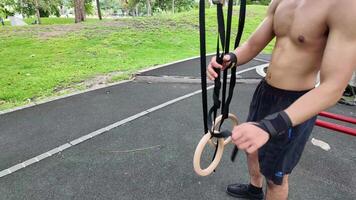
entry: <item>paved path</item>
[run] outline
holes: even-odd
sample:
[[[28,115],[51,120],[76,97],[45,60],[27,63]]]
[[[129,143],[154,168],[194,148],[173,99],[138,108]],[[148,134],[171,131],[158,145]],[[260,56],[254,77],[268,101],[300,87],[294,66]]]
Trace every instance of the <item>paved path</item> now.
[[[192,170],[192,158],[195,147],[202,135],[202,124],[199,77],[199,62],[197,58],[139,74],[135,80],[57,100],[21,110],[0,115],[0,177],[0,199],[45,199],[180,199],[233,199],[225,194],[225,185],[238,181],[248,181],[245,157],[241,152],[235,164],[229,161],[232,144],[228,147],[216,173],[207,177],[198,177]],[[328,143],[331,147],[331,151],[325,151],[309,142],[300,164],[295,170],[291,179],[290,199],[356,199],[355,187],[356,183],[355,169],[356,163],[356,138],[316,127],[312,137]],[[270,56],[263,55],[240,68],[239,78],[231,108],[242,121],[246,118],[250,99],[260,77],[254,69],[246,71],[252,67],[266,63]],[[355,110],[345,105],[337,105],[329,111],[355,117]]]

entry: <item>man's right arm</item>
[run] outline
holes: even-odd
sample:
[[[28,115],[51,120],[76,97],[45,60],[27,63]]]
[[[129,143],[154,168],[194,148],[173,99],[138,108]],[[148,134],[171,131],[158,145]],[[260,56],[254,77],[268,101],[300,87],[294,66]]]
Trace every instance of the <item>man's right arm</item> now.
[[[273,19],[275,11],[278,5],[281,0],[272,0],[268,8],[267,15],[263,21],[256,30],[245,43],[244,43],[239,47],[235,49],[235,53],[237,56],[237,65],[241,65],[247,63],[259,54],[268,44],[275,36],[273,29]],[[218,76],[214,69],[214,68],[218,68],[223,69],[223,66],[217,62],[215,56],[213,56],[208,66],[207,71],[207,75],[210,80],[214,80]],[[230,62],[230,56],[225,54],[223,65],[225,65]]]
[[[281,0],[272,0],[268,8],[267,15],[265,18],[256,30],[249,38],[248,40],[235,50],[235,54],[237,55],[238,61],[238,65],[240,65],[244,64],[248,62],[258,55],[268,44],[275,36],[273,29],[273,20],[275,11],[278,5]]]

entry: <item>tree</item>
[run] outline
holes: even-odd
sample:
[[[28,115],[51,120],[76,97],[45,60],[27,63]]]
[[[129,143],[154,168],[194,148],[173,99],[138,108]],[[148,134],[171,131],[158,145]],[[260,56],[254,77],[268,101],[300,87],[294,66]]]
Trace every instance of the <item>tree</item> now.
[[[101,0],[100,3],[100,5],[101,9],[106,10],[110,10],[117,11],[120,7],[120,5],[121,1],[119,0]]]
[[[146,0],[147,11],[147,15],[150,16],[152,15],[152,9],[151,4],[151,0]]]
[[[77,23],[81,22],[85,20],[85,4],[84,0],[74,0],[74,4],[75,18],[75,23]]]
[[[5,0],[9,2],[11,1],[12,3],[11,5],[7,5],[7,6],[12,8],[14,12],[19,12],[23,15],[28,17],[31,16],[36,15],[38,24],[40,21],[40,17],[47,17],[53,14],[59,17],[60,16],[59,11],[59,6],[62,5],[62,0]]]
[[[3,19],[1,18],[6,18],[6,11],[7,11],[2,3],[1,5],[0,3],[0,18]]]
[[[3,18],[6,18],[6,10],[4,5],[2,4],[0,4],[0,21],[3,26],[5,25],[4,22]]]
[[[99,19],[102,20],[101,12],[100,8],[100,4],[99,0],[96,0],[97,10]]]
[[[129,0],[127,6],[127,8],[132,12],[130,12],[132,16],[139,16],[139,6],[142,0]]]
[[[189,10],[194,7],[195,3],[195,1],[193,0],[155,0],[154,9],[154,11],[161,10],[167,11],[171,10],[174,14],[174,12],[179,12],[187,10]]]
[[[37,20],[37,24],[41,24],[41,18],[39,8],[40,10],[40,8],[38,0],[34,0],[35,9],[36,13]]]
[[[146,1],[144,0],[120,0],[121,8],[124,12],[124,15],[128,15],[135,16],[139,15],[138,10],[138,6],[141,2],[142,1]]]
[[[93,0],[84,0],[85,15],[86,14],[92,14],[94,13]]]
[[[179,12],[189,10],[193,8],[194,6],[194,2],[195,4],[194,0],[175,0],[175,10]]]
[[[16,6],[16,4],[15,0],[0,0],[0,17],[5,18],[8,16],[13,14],[15,6]]]

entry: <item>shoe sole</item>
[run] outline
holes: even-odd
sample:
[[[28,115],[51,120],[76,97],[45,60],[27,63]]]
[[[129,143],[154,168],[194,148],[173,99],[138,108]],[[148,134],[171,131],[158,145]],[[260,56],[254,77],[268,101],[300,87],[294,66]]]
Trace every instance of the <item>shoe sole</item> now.
[[[232,193],[227,190],[226,189],[226,193],[230,195],[231,196],[238,198],[240,198],[252,200],[263,200],[263,198],[259,198],[247,197],[244,195],[240,195]]]

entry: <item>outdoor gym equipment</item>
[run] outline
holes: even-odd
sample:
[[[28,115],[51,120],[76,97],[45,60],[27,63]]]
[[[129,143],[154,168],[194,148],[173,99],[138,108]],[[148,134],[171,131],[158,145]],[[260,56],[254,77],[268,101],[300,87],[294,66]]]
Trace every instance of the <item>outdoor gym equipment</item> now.
[[[226,27],[225,29],[223,9],[224,1],[222,0],[217,0],[213,1],[217,9],[218,34],[217,41],[216,59],[219,64],[222,64],[224,55],[230,55],[231,60],[230,65],[223,71],[222,82],[221,86],[221,73],[220,69],[214,69],[218,76],[214,81],[213,100],[213,105],[208,112],[207,98],[206,63],[206,52],[205,29],[205,0],[200,0],[199,7],[200,42],[201,81],[204,127],[204,136],[199,143],[194,154],[193,163],[194,169],[197,174],[204,176],[211,174],[218,165],[221,159],[224,148],[231,140],[231,131],[227,130],[221,131],[220,129],[223,124],[225,119],[231,119],[234,125],[238,125],[238,121],[237,117],[229,112],[229,106],[231,102],[236,81],[236,64],[238,58],[233,54],[229,53],[231,30],[231,26],[233,6],[233,0],[228,0]],[[215,151],[212,162],[207,168],[202,169],[200,165],[200,159],[204,148],[208,142],[215,147]],[[235,42],[235,49],[238,47],[242,36],[245,20],[246,4],[246,0],[241,0],[240,2],[239,21],[237,34]],[[228,70],[229,68],[231,72],[228,96],[226,97]],[[220,108],[221,110],[221,115],[217,117],[217,113]],[[218,139],[216,143],[211,140],[214,138]],[[220,91],[222,85],[221,100],[220,97]],[[220,51],[220,45],[222,49],[222,54]],[[235,154],[236,156],[237,149],[236,147]]]

